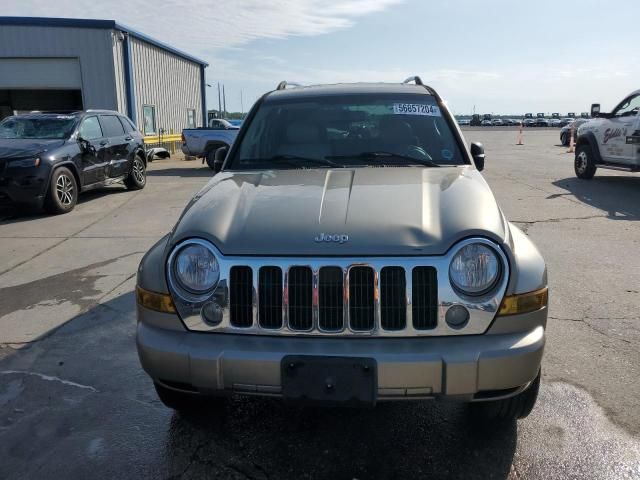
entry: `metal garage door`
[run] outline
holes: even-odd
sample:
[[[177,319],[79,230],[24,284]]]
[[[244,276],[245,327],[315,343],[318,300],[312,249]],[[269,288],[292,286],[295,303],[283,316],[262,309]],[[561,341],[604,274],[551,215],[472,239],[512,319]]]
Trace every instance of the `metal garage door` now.
[[[78,58],[0,58],[0,89],[70,89],[79,90],[82,86],[80,68]]]

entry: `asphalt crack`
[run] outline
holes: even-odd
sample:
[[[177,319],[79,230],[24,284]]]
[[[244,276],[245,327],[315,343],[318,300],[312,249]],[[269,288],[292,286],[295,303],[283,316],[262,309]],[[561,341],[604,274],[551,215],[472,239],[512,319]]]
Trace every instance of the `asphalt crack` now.
[[[548,318],[553,320],[564,321],[579,323],[583,324],[595,332],[600,334],[610,339],[614,340],[618,340],[625,343],[630,345],[634,343],[634,342],[618,336],[612,335],[595,327],[593,324],[589,323],[588,319],[589,320],[637,320],[640,318],[630,317],[585,317],[581,319],[577,318],[573,318],[559,317],[549,316]]]
[[[80,384],[69,380],[62,379],[58,377],[44,374],[37,372],[14,370],[7,370],[5,371],[0,371],[0,375],[21,375],[34,376],[46,381],[58,382],[68,386],[70,386],[78,388],[91,390],[92,392],[96,393],[99,391],[92,386]]]

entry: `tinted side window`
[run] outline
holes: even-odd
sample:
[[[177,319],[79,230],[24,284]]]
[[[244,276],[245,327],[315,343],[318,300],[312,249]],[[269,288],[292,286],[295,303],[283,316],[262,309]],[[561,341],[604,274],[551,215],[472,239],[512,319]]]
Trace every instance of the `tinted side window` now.
[[[125,117],[120,116],[118,117],[126,133],[127,132],[131,132],[136,130],[135,126]]]
[[[124,135],[124,130],[121,124],[116,115],[110,115],[106,116],[101,116],[101,121],[104,131],[105,137],[115,137]]]
[[[101,127],[96,116],[92,116],[84,119],[81,124],[79,131],[80,136],[84,139],[89,140],[95,139],[104,137],[103,135]]]

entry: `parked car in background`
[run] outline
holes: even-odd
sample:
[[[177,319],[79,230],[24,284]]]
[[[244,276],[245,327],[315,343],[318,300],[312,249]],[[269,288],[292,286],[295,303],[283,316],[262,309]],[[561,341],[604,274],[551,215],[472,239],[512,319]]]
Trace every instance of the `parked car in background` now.
[[[589,112],[581,112],[580,117],[585,119],[589,119],[590,117],[590,116]]]
[[[549,125],[549,120],[543,117],[539,117],[535,119],[535,124],[533,124],[537,127],[548,127]]]
[[[523,122],[523,126],[526,127],[532,127],[536,126],[536,120],[535,120],[532,118],[525,118]]]
[[[128,118],[117,112],[106,110],[88,110],[62,114],[50,113],[34,113],[7,117],[0,122],[0,202],[29,205],[39,208],[43,207],[50,213],[58,214],[70,212],[75,206],[81,192],[122,181],[129,189],[141,189],[145,187],[147,159],[142,135]]]
[[[468,403],[472,416],[488,422],[511,421],[528,416],[537,400],[545,338],[548,299],[546,263],[528,236],[506,219],[482,173],[485,161],[483,145],[465,142],[438,93],[413,76],[413,84],[339,84],[286,89],[285,82],[258,100],[232,148],[217,151],[225,159],[220,172],[189,202],[175,226],[142,258],[137,277],[137,345],[140,362],[152,381],[160,400],[169,408],[189,413],[205,401],[207,414],[223,407],[226,396],[255,395],[301,403],[371,407],[383,401],[427,401],[434,399]]]
[[[575,112],[568,112],[567,117],[571,118],[575,118],[576,116]]]
[[[611,113],[600,112],[600,104],[592,104],[591,115],[592,119],[585,121],[578,129],[574,167],[577,177],[583,179],[591,179],[595,175],[597,168],[608,168],[633,172],[640,172],[640,89],[632,93],[619,103]]]
[[[503,126],[504,124],[503,120],[499,118],[497,118],[492,120],[492,125],[495,126]]]
[[[569,118],[567,117],[562,119],[561,120],[560,127],[564,127],[564,126],[568,125],[576,119]]]
[[[484,120],[482,120],[481,125],[484,126],[493,126],[493,124],[492,120],[486,119]]]
[[[459,119],[457,121],[460,126],[469,126],[470,124],[470,120],[468,119]]]
[[[574,143],[577,138],[577,132],[579,127],[587,121],[587,119],[577,118],[579,119],[574,119],[567,125],[561,128],[560,133],[560,141],[563,146],[567,146],[570,144],[571,130],[573,127],[574,131]]]
[[[551,118],[553,119],[549,120],[549,126],[558,128],[560,127],[562,122],[561,119],[557,118]]]
[[[181,150],[186,155],[201,158],[205,161],[210,168],[214,169],[215,153],[220,147],[230,147],[238,134],[240,128],[231,124],[225,120],[217,119],[210,119],[210,127],[206,128],[202,128],[184,129],[182,133],[182,145]]]

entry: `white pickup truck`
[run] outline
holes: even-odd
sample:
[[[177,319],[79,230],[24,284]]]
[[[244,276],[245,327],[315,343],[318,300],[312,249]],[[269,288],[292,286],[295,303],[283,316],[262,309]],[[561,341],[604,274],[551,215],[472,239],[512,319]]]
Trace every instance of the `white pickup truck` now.
[[[640,171],[640,90],[636,90],[619,103],[611,113],[600,112],[600,104],[593,104],[591,110],[592,119],[581,125],[578,130],[574,167],[577,178],[592,179],[598,167],[625,171],[636,172]]]
[[[211,119],[207,128],[202,128],[184,129],[182,133],[182,151],[185,155],[197,157],[203,159],[211,169],[214,169],[215,153],[219,148],[225,147],[229,148],[233,143],[238,133],[240,127],[233,125],[227,121],[222,119]]]

